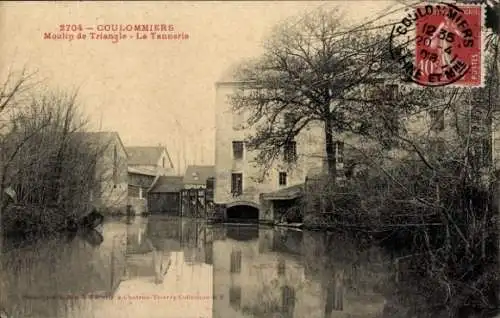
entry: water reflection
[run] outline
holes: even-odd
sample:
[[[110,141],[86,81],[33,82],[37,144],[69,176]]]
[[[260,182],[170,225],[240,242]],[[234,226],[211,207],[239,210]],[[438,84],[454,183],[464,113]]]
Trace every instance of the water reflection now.
[[[204,263],[207,254],[204,250],[206,235],[206,225],[178,219],[147,219],[138,217],[125,220],[115,220],[104,224],[101,243],[96,244],[98,237],[76,236],[70,240],[57,239],[4,250],[0,258],[1,276],[0,306],[12,317],[60,318],[67,317],[212,317],[212,266]]]
[[[389,272],[385,267],[386,257],[376,248],[362,250],[335,235],[288,230],[265,229],[254,226],[209,226],[203,222],[170,217],[134,218],[105,222],[101,244],[80,236],[70,239],[56,239],[3,251],[0,260],[0,305],[13,317],[61,318],[66,317],[177,317],[181,318],[268,317],[374,317],[382,312],[385,301],[378,286],[387,285],[390,278]]]
[[[214,317],[343,317],[376,317],[382,314],[386,298],[378,291],[380,285],[385,284],[390,280],[390,275],[384,264],[385,259],[381,251],[375,248],[367,249],[363,251],[348,242],[327,234],[306,232],[291,230],[258,230],[258,236],[250,240],[252,228],[239,228],[240,234],[247,239],[239,240],[226,236],[226,239],[215,240],[213,244],[214,254],[214,295],[221,295],[214,299]],[[233,229],[222,229],[228,232]]]

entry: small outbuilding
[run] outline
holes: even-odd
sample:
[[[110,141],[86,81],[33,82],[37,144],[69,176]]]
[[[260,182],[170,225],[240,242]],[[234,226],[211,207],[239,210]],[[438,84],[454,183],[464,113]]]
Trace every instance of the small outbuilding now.
[[[153,183],[147,194],[148,212],[152,214],[165,214],[175,216],[180,216],[181,206],[181,191],[184,187],[183,181],[183,177],[173,176],[158,176]]]
[[[287,222],[292,223],[302,222],[302,216],[300,212],[301,204],[300,199],[304,193],[304,183],[281,189],[277,191],[269,193],[264,193],[260,195],[260,199],[263,212],[261,219],[262,220],[275,223]]]

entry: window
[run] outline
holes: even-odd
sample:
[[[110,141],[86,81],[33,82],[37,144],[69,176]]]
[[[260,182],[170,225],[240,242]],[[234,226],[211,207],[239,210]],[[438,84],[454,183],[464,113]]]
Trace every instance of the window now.
[[[344,142],[342,141],[337,141],[336,144],[336,162],[339,163],[343,163],[344,161]]]
[[[236,159],[243,159],[244,143],[241,141],[234,141],[232,142],[233,152],[233,158]]]
[[[241,259],[242,261],[241,255],[241,251],[232,251],[230,257],[230,272],[233,273],[240,273],[241,271]]]
[[[444,117],[443,113],[437,110],[432,110],[429,112],[431,119],[431,124],[432,130],[439,131],[440,131],[444,130],[445,126]]]
[[[139,199],[142,199],[143,197],[143,188],[141,187],[139,187]]]
[[[285,144],[284,151],[284,161],[288,163],[294,162],[297,158],[296,143],[295,141],[289,141]]]
[[[231,192],[234,195],[238,195],[242,194],[242,173],[232,173]]]
[[[241,287],[239,286],[231,286],[229,290],[229,298],[230,306],[236,309],[239,309],[241,305]]]
[[[162,167],[165,168],[165,157],[163,157],[162,160]]]
[[[282,186],[286,186],[287,184],[287,173],[285,172],[279,172],[279,185]]]

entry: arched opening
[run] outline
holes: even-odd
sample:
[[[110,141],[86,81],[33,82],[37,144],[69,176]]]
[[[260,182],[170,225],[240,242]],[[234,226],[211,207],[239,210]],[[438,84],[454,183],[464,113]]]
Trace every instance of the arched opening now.
[[[259,215],[259,210],[257,207],[246,204],[239,204],[227,208],[226,217],[228,222],[249,222],[253,223],[258,221]]]

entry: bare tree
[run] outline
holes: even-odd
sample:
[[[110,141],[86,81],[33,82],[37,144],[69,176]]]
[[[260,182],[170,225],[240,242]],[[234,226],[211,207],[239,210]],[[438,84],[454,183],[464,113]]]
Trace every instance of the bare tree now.
[[[4,88],[8,92],[4,109],[4,128],[0,143],[2,149],[0,167],[0,196],[2,207],[2,218],[7,231],[14,230],[43,233],[61,230],[71,222],[75,222],[82,214],[87,212],[91,205],[91,193],[95,192],[98,184],[102,183],[103,179],[112,177],[99,172],[98,165],[108,147],[107,141],[97,143],[83,135],[87,123],[79,109],[76,92],[71,94],[55,91],[47,92],[46,88],[29,86],[27,78],[23,78],[11,85],[17,92]],[[4,190],[8,188],[14,189],[17,202],[17,209],[6,209],[9,201],[5,199]]]
[[[409,91],[397,97],[393,96],[393,87],[388,87],[386,83],[400,80],[404,72],[391,60],[389,48],[389,35],[367,26],[361,27],[342,27],[343,19],[337,10],[327,11],[320,9],[295,21],[278,25],[264,46],[266,52],[259,58],[242,65],[235,73],[236,80],[240,83],[239,89],[230,97],[235,112],[248,111],[250,115],[247,125],[256,127],[256,133],[249,138],[248,143],[250,148],[258,151],[257,161],[265,168],[269,168],[289,142],[306,129],[314,125],[321,126],[324,132],[324,143],[329,175],[333,178],[336,174],[335,139],[345,131],[367,136],[387,132],[389,127],[397,132],[402,127],[398,119],[428,105],[420,102],[425,94],[432,93],[431,90]],[[377,135],[379,141],[393,139],[383,135]],[[373,91],[379,95],[373,97]]]
[[[386,85],[408,80],[405,70],[400,70],[389,54],[389,30],[379,29],[375,32],[366,27],[344,29],[338,15],[320,10],[294,24],[280,25],[266,44],[264,56],[241,67],[236,75],[241,87],[232,97],[234,111],[248,110],[252,115],[247,125],[256,127],[256,133],[250,137],[249,146],[259,152],[258,161],[268,168],[290,140],[312,124],[323,126],[330,179],[337,174],[333,140],[343,132],[351,132],[373,142],[375,146],[367,149],[355,144],[357,156],[350,159],[368,163],[371,169],[361,178],[353,178],[343,190],[327,189],[326,199],[331,201],[327,224],[394,233],[393,243],[412,253],[429,285],[449,296],[440,305],[447,306],[451,315],[456,314],[465,301],[475,301],[484,309],[489,305],[486,296],[499,278],[497,268],[498,238],[491,220],[495,212],[491,204],[491,189],[495,168],[491,158],[492,151],[491,126],[498,103],[498,35],[488,35],[486,87],[482,89],[413,87],[402,85],[394,95]],[[293,115],[287,126],[281,121],[285,114]],[[325,197],[325,188],[311,193]],[[319,208],[313,206],[311,214],[318,215]],[[388,155],[388,150],[394,150],[394,154]]]

